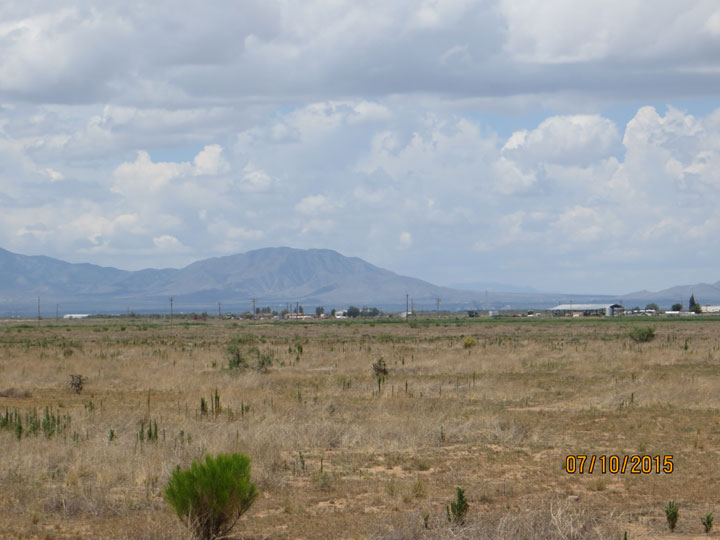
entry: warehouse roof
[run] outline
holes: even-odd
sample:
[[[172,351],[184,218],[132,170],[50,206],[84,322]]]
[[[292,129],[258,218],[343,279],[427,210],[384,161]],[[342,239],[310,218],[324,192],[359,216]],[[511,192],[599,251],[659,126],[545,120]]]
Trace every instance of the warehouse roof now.
[[[561,304],[554,307],[549,310],[564,311],[582,311],[599,310],[603,310],[609,308],[618,309],[616,308],[622,308],[622,306],[618,304],[615,303],[611,304]]]

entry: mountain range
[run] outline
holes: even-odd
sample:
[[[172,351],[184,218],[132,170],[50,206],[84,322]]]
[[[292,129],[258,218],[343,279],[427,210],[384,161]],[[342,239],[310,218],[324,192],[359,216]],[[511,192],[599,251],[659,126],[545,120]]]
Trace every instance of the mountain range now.
[[[511,291],[457,289],[438,286],[416,278],[399,275],[355,257],[346,257],[333,250],[279,247],[259,249],[240,254],[201,260],[180,269],[150,269],[130,271],[84,263],[75,264],[44,256],[27,256],[0,249],[0,316],[24,316],[37,314],[38,298],[43,316],[55,315],[55,311],[91,313],[117,313],[131,310],[140,313],[169,311],[171,296],[177,312],[213,312],[221,302],[223,311],[243,311],[249,309],[253,297],[258,307],[265,306],[280,309],[297,302],[310,310],[319,305],[329,308],[345,308],[349,305],[376,307],[385,310],[404,310],[407,294],[417,309],[428,310],[437,308],[436,299],[441,299],[440,308],[446,310],[477,309],[543,309],[562,302],[618,302],[630,307],[654,302],[667,307],[676,302],[686,303],[692,293],[701,304],[720,303],[720,283],[680,286],[658,292],[641,291],[621,296],[593,295],[545,294],[518,287]]]

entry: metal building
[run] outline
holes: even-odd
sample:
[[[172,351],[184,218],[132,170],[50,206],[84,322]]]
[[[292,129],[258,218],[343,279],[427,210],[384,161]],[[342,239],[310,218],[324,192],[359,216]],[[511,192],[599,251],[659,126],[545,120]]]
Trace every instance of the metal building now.
[[[623,306],[616,304],[561,304],[554,307],[549,310],[554,316],[571,316],[575,317],[586,316],[613,316],[617,314],[622,314],[624,310]]]

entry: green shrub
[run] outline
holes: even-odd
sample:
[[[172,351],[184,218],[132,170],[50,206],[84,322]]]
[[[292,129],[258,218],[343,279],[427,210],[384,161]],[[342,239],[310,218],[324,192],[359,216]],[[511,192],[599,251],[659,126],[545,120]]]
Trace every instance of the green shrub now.
[[[188,527],[196,538],[209,540],[224,536],[231,530],[241,515],[249,509],[258,494],[255,484],[250,480],[250,458],[243,454],[220,454],[215,458],[207,455],[204,463],[195,459],[189,469],[181,470],[179,466],[174,470],[164,492],[164,496],[179,517]]]
[[[655,329],[651,327],[636,327],[631,330],[629,334],[630,338],[637,343],[641,343],[648,342],[654,339],[655,335]]]
[[[670,531],[672,531],[675,529],[679,515],[679,506],[674,500],[670,500],[665,508],[666,517]]]
[[[464,495],[464,488],[456,487],[456,500],[450,503],[450,504],[446,509],[448,521],[460,525],[464,523],[466,514],[469,507],[467,500]]]
[[[477,342],[474,337],[468,336],[470,337],[466,337],[463,343],[463,347],[466,349],[470,349],[476,346],[477,346]]]
[[[247,361],[244,355],[243,349],[240,345],[233,343],[227,346],[228,362],[228,369],[243,369],[247,368]]]
[[[242,370],[251,367],[266,373],[273,363],[274,355],[272,350],[262,351],[256,346],[247,346],[235,343],[231,343],[227,348],[227,352],[229,356],[228,363],[228,369],[233,370]]]
[[[713,513],[712,512],[708,512],[708,514],[707,514],[701,518],[701,522],[704,528],[704,533],[708,533],[712,530],[714,519]]]

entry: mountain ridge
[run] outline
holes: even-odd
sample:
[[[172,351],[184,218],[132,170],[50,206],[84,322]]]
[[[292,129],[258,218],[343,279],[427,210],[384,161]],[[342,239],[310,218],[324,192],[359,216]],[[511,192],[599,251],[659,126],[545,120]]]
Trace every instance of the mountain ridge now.
[[[139,312],[165,312],[169,310],[169,298],[173,297],[178,311],[210,311],[220,303],[228,310],[247,310],[253,297],[259,306],[271,306],[276,309],[298,302],[307,306],[346,307],[350,304],[372,306],[387,310],[404,310],[407,294],[417,309],[435,310],[437,297],[441,299],[440,308],[448,310],[473,309],[545,309],[558,303],[573,302],[622,303],[628,307],[654,302],[667,307],[677,302],[686,303],[692,293],[701,304],[720,303],[720,282],[676,286],[656,292],[642,291],[621,295],[542,293],[516,286],[514,291],[475,291],[442,287],[414,277],[404,276],[372,264],[358,257],[347,257],[331,249],[299,249],[288,247],[268,247],[246,252],[198,260],[181,268],[146,269],[131,271],[85,263],[71,263],[42,255],[22,255],[0,248],[0,315],[31,315],[36,313],[37,296],[47,306],[62,305],[64,311],[110,313],[131,310]]]
[[[346,257],[335,251],[327,249],[300,250],[288,247],[277,247],[200,260],[179,269],[148,269],[132,271],[83,263],[70,263],[44,256],[26,256],[0,249],[0,311],[13,311],[29,304],[28,297],[45,296],[47,302],[114,310],[126,305],[139,306],[139,310],[163,310],[169,296],[175,297],[179,305],[184,301],[192,307],[210,307],[219,302],[232,306],[247,305],[250,298],[258,298],[258,302],[277,305],[288,302],[302,302],[316,305],[353,302],[380,305],[399,304],[407,293],[417,300],[428,302],[439,296],[451,297],[454,302],[463,301],[452,291],[415,278],[403,276],[371,264],[357,257]]]

